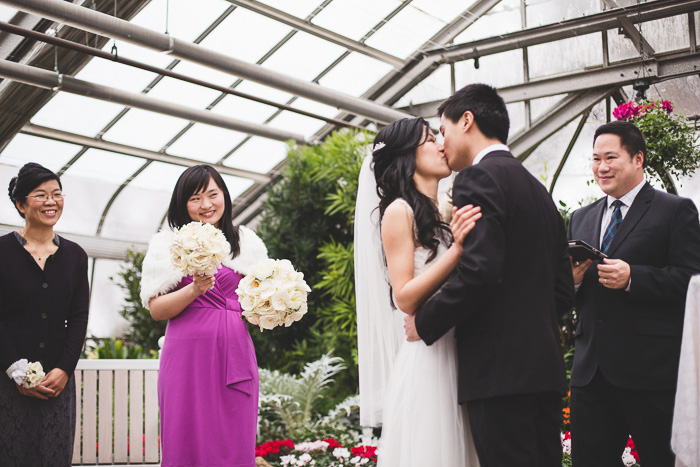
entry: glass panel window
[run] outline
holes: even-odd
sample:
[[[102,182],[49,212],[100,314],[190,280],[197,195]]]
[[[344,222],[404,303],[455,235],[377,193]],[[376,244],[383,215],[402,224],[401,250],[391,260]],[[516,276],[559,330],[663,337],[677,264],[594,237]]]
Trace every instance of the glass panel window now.
[[[277,108],[248,99],[232,95],[228,95],[217,104],[212,108],[212,112],[245,121],[262,124],[274,114],[278,110]]]
[[[235,8],[237,9],[212,31],[201,43],[202,47],[251,63],[255,63],[290,32],[291,28],[266,17],[257,14],[243,8]]]
[[[119,187],[119,183],[111,183],[94,179],[65,175],[61,177],[64,193],[66,194],[63,213],[57,225],[57,230],[65,232],[87,235],[95,235],[103,212],[110,198]]]
[[[171,154],[210,163],[214,163],[218,161],[228,154],[234,147],[244,140],[247,135],[234,131],[203,124],[195,124],[169,147],[167,152]]]
[[[111,277],[117,279],[123,263],[119,261],[106,259],[96,259],[94,263],[93,280],[91,284],[90,305],[87,336],[104,338],[121,335],[128,330],[130,325],[128,321],[120,315],[119,311],[124,305],[125,293]]]
[[[503,0],[472,24],[463,32],[455,38],[454,43],[460,44],[508,33],[514,32],[520,30],[522,22],[520,10],[520,0]]]
[[[197,1],[195,10],[192,0],[152,0],[132,19],[132,23],[163,33],[167,32],[175,38],[191,42],[195,40],[204,30],[230,6],[228,2],[220,0]]]
[[[469,6],[469,2],[458,2],[450,0],[414,0],[409,4],[409,8],[414,8],[442,21],[443,23],[447,24],[451,22],[459,16],[465,13]]]
[[[143,91],[158,75],[133,67],[103,59],[97,58],[93,58],[76,76],[76,78],[93,83],[115,88],[134,93]]]
[[[446,99],[452,94],[451,89],[450,65],[442,65],[429,76],[419,83],[401,98],[393,107],[410,107],[411,104],[418,104]],[[435,113],[437,110],[437,105],[435,105]]]
[[[321,11],[312,21],[317,25],[355,40],[359,40],[369,31],[383,20],[387,15],[400,6],[400,2],[396,0],[387,0],[379,2],[372,0],[334,0]]]
[[[104,139],[111,141],[154,151],[159,151],[171,141],[189,122],[178,118],[138,109],[132,109],[104,134]]]
[[[302,32],[298,32],[268,59],[263,63],[264,67],[308,82],[314,79],[346,50],[344,48]]]
[[[390,65],[359,53],[351,53],[323,77],[319,82],[323,86],[348,94],[355,96],[360,96],[394,68]]]
[[[444,27],[444,23],[436,18],[414,8],[406,7],[390,20],[366,41],[367,45],[374,47],[401,58],[405,58],[419,48]]]
[[[604,3],[599,0],[585,0],[567,1],[563,2],[560,0],[529,0],[526,7],[527,23],[527,27],[535,27],[558,22],[582,16],[590,15],[601,11],[601,5]]]
[[[268,173],[279,163],[285,158],[288,150],[288,144],[258,137],[253,137],[224,161],[224,165],[228,166],[260,173]]]
[[[547,77],[559,73],[585,69],[596,66],[602,65],[602,40],[601,35],[596,33],[533,46],[528,48],[529,73],[531,78]],[[568,53],[575,50],[577,53]],[[554,61],[552,57],[558,57]]]
[[[12,17],[16,14],[18,10],[9,7],[4,5],[0,5],[0,20],[2,21],[9,22]]]
[[[285,111],[271,121],[270,125],[283,130],[300,133],[308,138],[325,125],[324,121]]]
[[[23,134],[19,133],[14,137],[0,154],[0,165],[10,165],[15,172],[13,176],[17,175],[18,168],[29,162],[36,162],[54,172],[57,172],[76,155],[82,146],[65,143],[43,138]]]
[[[117,185],[121,184],[130,177],[146,162],[145,159],[92,148],[86,151],[81,157],[66,170],[65,174],[73,177],[105,182],[112,183]]]
[[[63,92],[59,92],[32,117],[31,121],[35,124],[82,135],[93,137],[102,131],[117,115],[123,109],[122,105]]]
[[[487,56],[479,58],[479,69],[475,67],[474,60],[471,60],[455,63],[456,90],[464,86],[471,83],[487,83],[496,87],[501,87],[519,84],[523,82],[522,50],[514,50]]]
[[[308,17],[322,3],[321,0],[296,0],[292,1],[286,0],[265,0],[263,3],[267,4],[272,7],[298,17],[303,19]]]
[[[148,94],[150,97],[196,109],[206,109],[221,93],[218,91],[205,87],[168,77],[165,77],[156,84]]]

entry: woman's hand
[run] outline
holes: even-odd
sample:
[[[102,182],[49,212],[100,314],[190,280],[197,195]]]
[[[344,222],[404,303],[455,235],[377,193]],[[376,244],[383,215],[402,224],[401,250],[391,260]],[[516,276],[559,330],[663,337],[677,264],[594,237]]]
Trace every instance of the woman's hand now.
[[[53,397],[55,393],[54,389],[47,388],[43,382],[32,388],[26,388],[21,385],[16,385],[18,392],[23,395],[28,397],[32,397],[43,400],[48,400],[49,397]]]
[[[42,386],[49,389],[53,391],[53,394],[49,397],[57,397],[63,390],[68,381],[69,377],[67,373],[63,370],[59,368],[53,368],[44,378],[41,383]]]
[[[197,295],[201,295],[205,293],[209,290],[214,287],[215,281],[214,275],[202,275],[196,274],[193,276],[193,280],[192,284],[197,293]]]
[[[474,227],[477,220],[481,218],[482,216],[480,207],[475,207],[472,205],[466,205],[460,208],[453,207],[453,215],[450,224],[450,228],[452,232],[455,244],[461,247],[466,236]]]

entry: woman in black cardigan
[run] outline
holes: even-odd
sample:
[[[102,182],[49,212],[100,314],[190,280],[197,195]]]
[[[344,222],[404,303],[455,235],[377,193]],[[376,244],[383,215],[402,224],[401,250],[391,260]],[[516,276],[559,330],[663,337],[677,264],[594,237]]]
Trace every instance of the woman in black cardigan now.
[[[56,174],[37,164],[27,163],[10,182],[9,195],[16,209],[25,220],[25,226],[20,230],[0,237],[0,366],[9,378],[0,378],[0,466],[67,466],[71,464],[76,418],[76,400],[73,373],[81,352],[87,328],[89,299],[86,254],[80,246],[55,234],[53,228],[61,215],[64,203],[60,179]],[[22,362],[25,358],[29,362],[41,362],[45,375],[35,387],[28,388],[16,382],[22,380]]]

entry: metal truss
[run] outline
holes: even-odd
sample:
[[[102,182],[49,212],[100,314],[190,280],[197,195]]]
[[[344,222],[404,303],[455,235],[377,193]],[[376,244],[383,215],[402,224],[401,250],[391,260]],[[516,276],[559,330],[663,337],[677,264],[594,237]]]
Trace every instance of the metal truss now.
[[[302,144],[307,142],[303,135],[276,129],[269,126],[252,123],[218,114],[210,111],[197,109],[154,98],[142,93],[134,93],[77,79],[73,77],[56,73],[41,69],[4,60],[0,60],[0,76],[31,85],[121,104],[127,107],[134,107],[201,123],[281,141],[294,140]]]
[[[511,138],[508,143],[512,153],[523,162],[537,147],[540,143],[583,113],[588,111],[597,103],[613,94],[618,88],[601,88],[573,93],[569,95],[557,103],[540,118],[533,123],[532,127]]]
[[[257,1],[253,0],[226,0],[231,3],[272,19],[276,21],[340,46],[352,51],[360,53],[391,65],[396,68],[400,68],[404,64],[403,60],[392,55],[369,46],[363,43],[349,39],[346,37],[284,12]]]
[[[504,52],[560,40],[620,28],[620,17],[627,18],[630,23],[645,22],[692,12],[700,10],[700,0],[659,0],[643,3],[638,8],[619,8],[579,18],[563,21],[558,23],[529,29],[462,44],[447,47],[435,48],[425,52],[428,60],[444,63],[451,63]]]
[[[23,127],[20,133],[78,145],[88,148],[93,148],[166,163],[187,167],[201,164],[201,161],[143,149],[76,134],[28,123]],[[253,180],[256,183],[267,183],[272,179],[267,175],[229,167],[223,165],[211,164],[221,173]]]
[[[125,260],[127,250],[135,247],[140,251],[146,251],[147,247],[147,243],[109,239],[92,235],[85,235],[56,231],[59,235],[77,243],[85,250],[89,257],[100,259]],[[6,224],[0,224],[0,236],[9,233],[18,229],[18,227]]]
[[[358,98],[264,68],[259,65],[248,63],[205,48],[200,45],[177,39],[167,34],[160,33],[131,23],[127,21],[66,2],[50,0],[0,0],[4,4],[82,29],[111,37],[154,50],[167,53],[174,57],[189,61],[300,96],[304,97],[382,122],[390,122],[410,115],[365,99]]]

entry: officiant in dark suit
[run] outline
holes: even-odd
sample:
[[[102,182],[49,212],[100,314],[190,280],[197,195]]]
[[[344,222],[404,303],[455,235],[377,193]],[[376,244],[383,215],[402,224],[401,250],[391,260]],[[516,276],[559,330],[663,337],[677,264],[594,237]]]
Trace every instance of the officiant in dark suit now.
[[[579,318],[575,340],[575,353],[571,378],[571,426],[573,463],[577,467],[621,466],[620,457],[631,434],[643,465],[658,467],[673,466],[674,458],[670,445],[672,419],[687,288],[691,275],[700,272],[700,229],[697,210],[692,201],[654,189],[643,177],[647,148],[641,132],[630,122],[613,122],[601,126],[595,131],[593,151],[593,176],[607,196],[575,212],[570,220],[569,237],[599,247],[610,259],[573,263],[573,273],[576,286],[576,306]]]
[[[470,204],[481,207],[483,217],[465,241],[457,270],[440,291],[405,319],[407,334],[415,339],[414,330],[428,346],[454,326],[457,341],[459,401],[466,406],[481,467],[560,466],[562,457],[560,433],[561,399],[566,390],[565,370],[557,317],[572,308],[574,291],[564,223],[545,187],[516,160],[505,145],[509,128],[509,117],[503,100],[491,86],[473,83],[459,91],[439,106],[445,154],[450,168],[459,172],[453,184],[453,204],[458,207]]]

